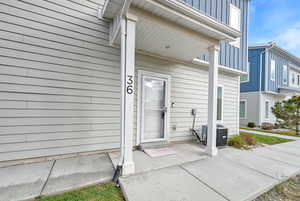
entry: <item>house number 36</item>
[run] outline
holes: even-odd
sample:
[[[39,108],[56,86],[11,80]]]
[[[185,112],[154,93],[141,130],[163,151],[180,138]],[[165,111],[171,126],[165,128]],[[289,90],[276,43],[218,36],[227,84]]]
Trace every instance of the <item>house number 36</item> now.
[[[126,89],[128,94],[132,94],[133,92],[133,76],[131,75],[127,75],[127,88]]]

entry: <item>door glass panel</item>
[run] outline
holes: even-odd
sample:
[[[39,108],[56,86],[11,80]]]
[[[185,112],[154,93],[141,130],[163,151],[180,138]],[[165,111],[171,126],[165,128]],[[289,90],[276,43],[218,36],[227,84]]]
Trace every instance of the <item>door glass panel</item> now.
[[[163,80],[147,77],[145,77],[144,80],[144,115],[144,138],[145,140],[154,139],[164,138],[164,127],[165,117],[164,119],[165,114],[164,110],[165,104],[165,81]]]

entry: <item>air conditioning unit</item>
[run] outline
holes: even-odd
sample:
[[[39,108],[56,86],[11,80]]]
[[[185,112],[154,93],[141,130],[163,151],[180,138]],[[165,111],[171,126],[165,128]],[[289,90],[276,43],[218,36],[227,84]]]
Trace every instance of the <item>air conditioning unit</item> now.
[[[216,133],[217,133],[216,145],[217,147],[221,146],[225,146],[227,145],[228,135],[228,128],[226,128],[222,125],[217,125]],[[203,144],[206,145],[207,145],[207,125],[203,125],[202,128],[202,139],[204,140]]]

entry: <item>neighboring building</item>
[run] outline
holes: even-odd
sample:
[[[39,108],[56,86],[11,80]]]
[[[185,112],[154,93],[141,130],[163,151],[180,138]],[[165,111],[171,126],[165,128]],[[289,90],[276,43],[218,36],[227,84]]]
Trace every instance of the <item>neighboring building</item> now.
[[[240,112],[240,118],[241,125],[245,125],[249,122],[254,122],[259,125],[264,122],[275,123],[276,119],[272,112],[272,108],[275,103],[291,97],[300,93],[300,59],[283,49],[279,47],[274,43],[270,43],[265,45],[260,45],[249,47],[249,74],[241,77]]]
[[[198,109],[197,127],[208,123],[208,143],[207,150],[210,155],[216,155],[215,136],[216,123],[220,123],[229,129],[229,134],[237,134],[239,130],[239,99],[240,83],[239,76],[245,74],[247,63],[247,42],[248,0],[196,0],[183,2],[175,0],[50,0],[5,0],[0,2],[1,17],[0,26],[0,81],[0,161],[4,161],[101,150],[106,151],[121,148],[122,158],[121,163],[124,167],[124,174],[132,173],[134,169],[134,162],[132,158],[132,146],[155,142],[163,143],[193,139],[190,131],[193,118],[190,111],[194,108]]]

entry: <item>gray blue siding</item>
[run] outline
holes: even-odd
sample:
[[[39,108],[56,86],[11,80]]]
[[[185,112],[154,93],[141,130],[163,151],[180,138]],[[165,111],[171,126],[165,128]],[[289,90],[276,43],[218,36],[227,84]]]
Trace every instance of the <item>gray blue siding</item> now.
[[[279,92],[279,87],[284,86],[288,86],[288,84],[283,84],[283,65],[287,65],[288,66],[291,61],[283,56],[272,51],[269,51],[268,57],[269,59],[267,64],[268,70],[269,68],[268,72],[270,72],[270,67],[271,67],[270,63],[271,59],[273,59],[275,60],[276,68],[276,76],[275,81],[272,81],[270,78],[270,73],[267,73],[266,78],[265,76],[266,82],[266,88],[268,91]],[[289,79],[289,72],[288,74],[288,81]]]
[[[229,5],[232,4],[240,8],[241,12],[241,29],[242,35],[240,48],[237,48],[225,42],[221,43],[220,59],[219,64],[225,66],[242,71],[246,71],[247,62],[248,58],[247,52],[248,44],[248,12],[249,0],[182,0],[192,6],[200,10],[209,16],[214,18],[225,24],[229,25]]]
[[[259,91],[260,73],[260,66],[261,58],[260,60],[261,54],[264,49],[259,49],[251,50],[250,48],[248,55],[249,53],[249,64],[250,62],[249,70],[250,68],[249,75],[249,82],[241,83],[240,91],[243,92],[248,92]],[[262,61],[264,65],[265,59],[264,52],[262,55]],[[262,88],[264,87],[262,83]],[[263,74],[265,73],[263,72],[262,72]]]
[[[290,60],[288,57],[284,56],[273,50],[267,50],[264,48],[258,48],[256,49],[249,49],[250,74],[250,78],[249,82],[241,83],[240,92],[254,92],[259,91],[259,85],[260,67],[262,72],[262,91],[268,91],[278,93],[280,87],[289,87],[289,65],[298,66]],[[271,61],[273,58],[275,61],[275,81],[271,80],[271,74],[270,76],[271,68]],[[284,64],[288,66],[287,77],[287,83],[283,83],[283,68]],[[260,63],[260,59],[262,51],[267,51],[262,54],[262,69]]]

